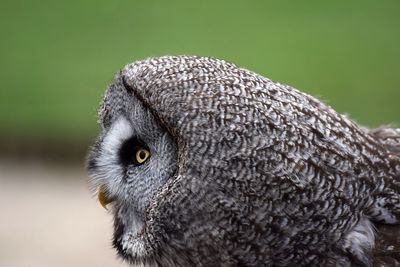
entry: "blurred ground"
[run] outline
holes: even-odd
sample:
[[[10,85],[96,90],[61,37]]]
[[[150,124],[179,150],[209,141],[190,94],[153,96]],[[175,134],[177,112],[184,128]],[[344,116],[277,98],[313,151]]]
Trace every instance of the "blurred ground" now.
[[[95,266],[99,267],[128,266],[116,257],[110,241],[112,236],[112,219],[91,195],[88,189],[86,174],[78,167],[63,167],[51,166],[38,162],[34,163],[5,161],[0,161],[0,190],[1,216],[0,223],[0,267],[66,267]]]
[[[115,256],[114,251],[111,247],[112,225],[112,218],[99,204],[89,191],[87,181],[87,176],[81,167],[72,165],[64,166],[50,165],[41,161],[20,162],[1,159],[0,164],[0,203],[2,203],[0,225],[0,267],[7,267],[72,267],[90,266],[103,267],[116,267],[129,266]],[[400,227],[379,225],[377,231],[377,246],[374,254],[376,255],[375,267],[387,267],[400,266]]]

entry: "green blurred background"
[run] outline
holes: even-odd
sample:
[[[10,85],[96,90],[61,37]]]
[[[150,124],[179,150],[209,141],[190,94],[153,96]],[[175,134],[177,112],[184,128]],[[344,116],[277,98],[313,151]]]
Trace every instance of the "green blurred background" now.
[[[286,1],[124,1],[120,0],[104,1],[57,1],[1,0],[0,23],[2,35],[0,44],[1,62],[0,115],[1,135],[5,138],[47,138],[63,142],[88,142],[96,133],[96,110],[104,91],[116,72],[126,64],[143,58],[168,54],[190,54],[210,56],[228,60],[275,80],[282,82],[319,97],[340,112],[349,114],[352,119],[367,126],[377,126],[381,124],[398,123],[400,119],[400,74],[400,30],[400,1]]]
[[[319,0],[305,1],[292,0],[258,1],[155,1],[97,0],[65,1],[0,0],[0,201],[3,205],[0,223],[0,266],[16,267],[27,266],[119,266],[110,247],[111,225],[110,219],[89,196],[82,164],[87,147],[96,134],[96,110],[104,91],[116,72],[130,62],[152,56],[190,54],[221,58],[316,96],[357,122],[370,127],[388,124],[399,126],[400,118],[400,0],[323,1]]]

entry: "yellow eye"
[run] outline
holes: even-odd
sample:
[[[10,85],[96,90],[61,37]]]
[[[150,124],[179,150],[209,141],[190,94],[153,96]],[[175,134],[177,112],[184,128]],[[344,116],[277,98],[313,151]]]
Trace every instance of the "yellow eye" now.
[[[147,150],[147,149],[140,147],[138,148],[137,149],[135,155],[135,160],[137,164],[141,164],[145,162],[149,157],[150,155],[150,151]]]

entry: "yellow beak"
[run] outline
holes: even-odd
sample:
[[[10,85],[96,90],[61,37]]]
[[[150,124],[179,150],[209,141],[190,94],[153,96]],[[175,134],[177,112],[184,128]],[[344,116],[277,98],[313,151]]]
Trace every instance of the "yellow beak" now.
[[[113,201],[105,195],[107,194],[105,194],[103,186],[101,186],[103,185],[99,186],[98,191],[98,195],[97,193],[98,199],[103,208],[107,210],[107,205]]]

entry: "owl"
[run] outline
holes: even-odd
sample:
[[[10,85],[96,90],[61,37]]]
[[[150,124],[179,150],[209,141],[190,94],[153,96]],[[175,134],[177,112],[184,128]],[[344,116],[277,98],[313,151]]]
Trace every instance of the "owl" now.
[[[368,129],[359,126],[318,100],[291,87],[278,83],[222,60],[193,56],[165,56],[135,62],[126,66],[118,73],[106,92],[98,114],[101,131],[88,155],[87,166],[93,188],[97,190],[100,203],[109,209],[114,218],[113,245],[120,256],[133,264],[148,266],[372,266],[375,240],[375,223],[398,224],[400,219],[400,130],[390,128]]]

